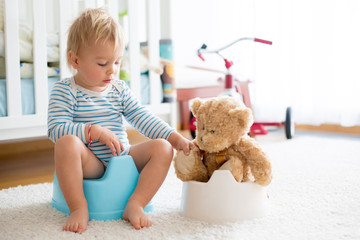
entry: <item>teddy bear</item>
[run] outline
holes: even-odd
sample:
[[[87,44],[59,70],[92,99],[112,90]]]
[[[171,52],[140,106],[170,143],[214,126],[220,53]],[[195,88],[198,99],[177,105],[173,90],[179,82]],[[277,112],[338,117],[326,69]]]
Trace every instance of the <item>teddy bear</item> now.
[[[210,178],[215,170],[229,170],[237,182],[246,182],[251,181],[263,186],[269,185],[272,179],[272,168],[270,160],[266,153],[262,149],[255,139],[248,135],[250,128],[253,123],[253,117],[251,109],[247,108],[242,102],[232,97],[224,97],[217,97],[204,101],[198,98],[193,101],[191,105],[191,110],[197,121],[196,137],[193,144],[198,148],[192,148],[189,155],[185,155],[182,150],[178,151],[174,158],[174,166],[177,177],[183,181],[195,180],[193,181],[207,182]]]

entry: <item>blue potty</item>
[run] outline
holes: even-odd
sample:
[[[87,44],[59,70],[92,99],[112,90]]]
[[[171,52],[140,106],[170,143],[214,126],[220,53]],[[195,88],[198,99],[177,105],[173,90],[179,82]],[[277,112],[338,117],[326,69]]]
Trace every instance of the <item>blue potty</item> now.
[[[135,189],[138,180],[139,174],[131,156],[121,156],[119,157],[114,157],[110,160],[104,175],[98,179],[84,179],[83,182],[84,195],[87,200],[90,220],[100,220],[104,221],[109,220],[115,220],[122,219],[123,212],[129,198]],[[52,206],[63,213],[70,214],[69,210],[60,188],[55,173],[53,185],[53,191]],[[153,210],[153,206],[151,202],[145,207],[144,211],[149,212]]]

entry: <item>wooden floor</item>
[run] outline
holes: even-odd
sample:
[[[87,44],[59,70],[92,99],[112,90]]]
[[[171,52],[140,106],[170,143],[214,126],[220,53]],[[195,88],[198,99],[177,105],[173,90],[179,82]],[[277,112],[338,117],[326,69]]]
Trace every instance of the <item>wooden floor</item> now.
[[[52,181],[54,172],[54,164],[53,149],[47,149],[49,150],[34,151],[26,152],[10,155],[0,160],[0,189],[18,186],[19,185],[25,185],[37,183],[50,182]]]

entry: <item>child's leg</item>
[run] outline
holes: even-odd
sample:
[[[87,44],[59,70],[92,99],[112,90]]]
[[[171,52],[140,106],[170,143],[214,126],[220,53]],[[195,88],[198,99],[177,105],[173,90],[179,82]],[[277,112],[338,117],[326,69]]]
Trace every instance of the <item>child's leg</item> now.
[[[70,212],[70,216],[63,228],[63,230],[82,233],[86,228],[89,220],[87,203],[83,191],[83,178],[97,178],[103,175],[104,169],[103,165],[95,156],[83,143],[77,136],[68,135],[60,138],[55,145],[55,168],[60,188],[68,205]]]
[[[169,168],[173,157],[173,150],[171,144],[165,140],[161,139],[157,139],[136,145],[131,146],[129,154],[133,158],[138,170],[140,174],[137,186],[134,192],[130,198],[124,211],[123,218],[131,223],[135,229],[139,229],[143,227],[148,227],[152,225],[151,221],[145,214],[143,210],[158,190],[166,177]]]

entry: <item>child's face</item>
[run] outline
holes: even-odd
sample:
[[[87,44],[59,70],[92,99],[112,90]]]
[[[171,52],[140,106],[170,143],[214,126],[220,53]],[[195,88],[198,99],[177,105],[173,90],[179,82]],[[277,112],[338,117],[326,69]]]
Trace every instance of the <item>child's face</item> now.
[[[77,74],[75,76],[75,82],[79,85],[87,89],[94,91],[100,92],[105,90],[112,80],[118,78],[119,74],[120,66],[120,61],[124,52],[119,47],[116,49],[113,41],[101,41],[101,40],[96,43],[91,44],[87,47],[81,48],[79,53],[74,62],[73,67],[77,70]]]

